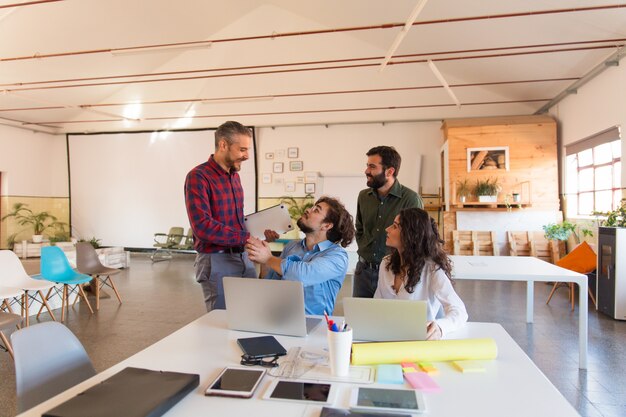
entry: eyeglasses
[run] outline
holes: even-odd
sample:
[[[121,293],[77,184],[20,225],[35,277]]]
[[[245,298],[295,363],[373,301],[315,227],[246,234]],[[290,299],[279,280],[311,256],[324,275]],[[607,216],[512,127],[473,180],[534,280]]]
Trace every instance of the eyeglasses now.
[[[278,362],[277,362],[280,356],[275,356],[271,359],[266,358],[256,359],[252,359],[246,355],[242,355],[240,363],[241,365],[250,366],[260,366],[270,368],[278,367],[279,366]]]

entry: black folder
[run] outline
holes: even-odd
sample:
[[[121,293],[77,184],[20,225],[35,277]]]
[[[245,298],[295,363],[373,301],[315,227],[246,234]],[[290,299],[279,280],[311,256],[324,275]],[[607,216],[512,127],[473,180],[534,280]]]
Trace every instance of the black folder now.
[[[199,385],[199,375],[182,373],[157,371],[128,367],[73,398],[44,413],[43,417],[110,417],[114,416],[137,417],[160,417]]]

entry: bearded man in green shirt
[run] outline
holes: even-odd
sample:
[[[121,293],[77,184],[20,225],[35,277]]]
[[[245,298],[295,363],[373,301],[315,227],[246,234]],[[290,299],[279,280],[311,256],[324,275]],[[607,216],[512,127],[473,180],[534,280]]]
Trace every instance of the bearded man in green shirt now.
[[[368,188],[361,191],[358,197],[356,219],[356,237],[359,259],[355,270],[353,288],[353,297],[361,297],[372,298],[376,290],[378,282],[378,270],[381,260],[387,253],[385,229],[392,224],[395,217],[402,209],[414,207],[423,208],[422,198],[414,191],[400,184],[397,178],[401,163],[401,158],[399,154],[392,146],[378,146],[369,150],[366,154],[368,158],[365,172]]]

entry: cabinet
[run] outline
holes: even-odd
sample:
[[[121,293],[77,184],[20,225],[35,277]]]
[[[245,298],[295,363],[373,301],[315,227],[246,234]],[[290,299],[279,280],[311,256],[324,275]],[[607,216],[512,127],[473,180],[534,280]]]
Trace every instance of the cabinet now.
[[[597,278],[597,307],[599,311],[612,317],[619,320],[626,320],[626,228],[599,227]]]

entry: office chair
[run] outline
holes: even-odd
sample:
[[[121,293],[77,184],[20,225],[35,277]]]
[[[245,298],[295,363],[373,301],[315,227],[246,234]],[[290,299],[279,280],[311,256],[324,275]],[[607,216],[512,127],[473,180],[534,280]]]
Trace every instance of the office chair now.
[[[122,303],[119,293],[111,276],[122,272],[118,269],[112,268],[104,266],[100,261],[98,255],[92,245],[88,242],[79,242],[76,244],[77,260],[77,269],[80,273],[88,275],[94,278],[94,288],[96,299],[96,311],[99,310],[100,298],[100,289],[105,285],[112,288],[120,304]]]

